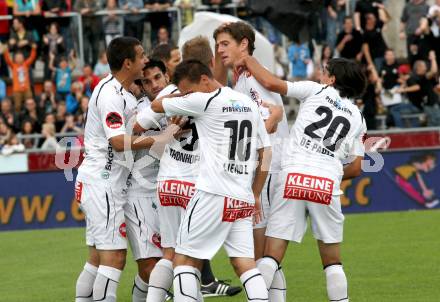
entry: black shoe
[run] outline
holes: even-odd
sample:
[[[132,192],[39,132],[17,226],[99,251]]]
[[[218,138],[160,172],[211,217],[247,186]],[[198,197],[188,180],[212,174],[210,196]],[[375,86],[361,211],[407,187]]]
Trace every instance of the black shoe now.
[[[165,298],[165,301],[172,301],[173,299],[173,293],[172,293],[168,291]]]
[[[234,296],[241,292],[243,288],[236,286],[231,286],[230,284],[230,280],[218,280],[216,279],[215,281],[209,284],[205,285],[201,285],[201,290],[203,297],[229,296]]]

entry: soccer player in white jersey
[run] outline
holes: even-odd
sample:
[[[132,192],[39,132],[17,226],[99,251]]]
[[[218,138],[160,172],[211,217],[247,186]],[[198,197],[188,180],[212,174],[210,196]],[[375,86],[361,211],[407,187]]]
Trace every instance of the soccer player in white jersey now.
[[[320,83],[307,81],[293,82],[285,82],[275,77],[250,56],[245,56],[241,62],[263,86],[275,92],[297,98],[301,103],[297,118],[291,130],[289,142],[285,144],[280,179],[284,186],[282,190],[276,193],[266,232],[267,238],[264,257],[258,266],[265,279],[267,286],[271,286],[274,274],[283,258],[289,241],[301,242],[307,226],[307,216],[310,216],[313,234],[317,241],[326,277],[328,300],[333,301],[348,301],[347,280],[341,263],[340,252],[340,244],[343,238],[343,225],[344,217],[341,210],[340,195],[340,182],[344,179],[354,178],[361,173],[361,164],[364,154],[363,138],[366,133],[366,125],[362,114],[352,100],[363,93],[366,85],[366,78],[357,62],[345,59],[331,59],[324,68]],[[343,167],[342,161],[352,161]]]
[[[223,245],[234,268],[244,286],[249,301],[268,301],[268,295],[264,282],[255,264],[252,231],[252,214],[255,213],[257,222],[260,216],[260,196],[267,174],[264,168],[269,168],[270,142],[257,106],[250,98],[227,87],[222,87],[213,77],[211,70],[199,61],[189,60],[178,65],[174,75],[174,80],[182,93],[194,92],[182,97],[155,99],[151,107],[154,112],[164,112],[168,115],[184,115],[193,117],[199,135],[200,155],[200,169],[196,182],[196,191],[189,203],[179,229],[174,264],[174,296],[176,302],[197,300],[199,296],[200,269],[204,259],[211,259]]]
[[[89,103],[85,132],[85,158],[79,169],[75,187],[75,195],[86,217],[86,243],[89,248],[89,257],[77,281],[76,288],[76,302],[82,302],[95,300],[111,302],[116,301],[116,292],[122,269],[124,268],[126,255],[126,228],[123,208],[126,202],[123,192],[127,178],[132,165],[132,157],[131,150],[146,149],[153,145],[157,139],[148,137],[140,140],[138,136],[126,135],[127,124],[134,112],[136,101],[132,94],[127,91],[132,82],[136,79],[142,77],[142,71],[147,59],[141,44],[137,39],[129,37],[121,37],[112,40],[107,49],[107,55],[111,73],[98,84],[93,93]],[[171,132],[177,131],[178,126],[169,128]]]
[[[221,64],[217,64],[216,68],[222,65],[234,71],[234,90],[247,95],[259,106],[261,115],[265,121],[266,129],[270,135],[273,155],[270,170],[261,196],[263,216],[262,221],[254,226],[255,259],[258,261],[264,256],[265,234],[271,203],[273,200],[275,192],[281,190],[282,184],[278,182],[278,175],[281,170],[282,144],[288,136],[289,132],[286,115],[283,109],[283,103],[280,95],[272,92],[264,88],[252,75],[244,66],[237,66],[236,64],[243,55],[252,55],[255,48],[255,33],[252,27],[246,23],[242,22],[235,22],[222,25],[216,29],[213,35],[216,42],[217,53],[221,60]],[[274,280],[274,284],[269,290],[269,296],[271,300],[277,299],[276,296],[285,296],[285,278],[281,267],[277,272]],[[264,106],[264,102],[270,104],[270,110]]]

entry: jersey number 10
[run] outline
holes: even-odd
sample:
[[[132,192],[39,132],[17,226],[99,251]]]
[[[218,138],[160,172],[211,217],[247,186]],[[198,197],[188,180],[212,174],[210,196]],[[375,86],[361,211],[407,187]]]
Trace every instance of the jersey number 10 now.
[[[232,120],[224,123],[224,127],[231,129],[230,141],[229,154],[229,160],[235,160],[236,154],[240,161],[245,161],[249,160],[251,148],[250,150],[252,131],[252,123],[248,120],[244,120],[240,122],[240,124],[238,120]]]

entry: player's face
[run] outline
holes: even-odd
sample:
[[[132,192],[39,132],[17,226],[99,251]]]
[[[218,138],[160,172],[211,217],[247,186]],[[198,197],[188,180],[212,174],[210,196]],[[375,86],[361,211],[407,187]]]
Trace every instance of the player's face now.
[[[131,62],[130,67],[130,71],[134,79],[138,79],[142,78],[143,74],[143,69],[145,65],[148,61],[148,59],[145,54],[143,47],[140,45],[136,45],[135,50],[136,54],[134,62]]]
[[[166,63],[168,71],[172,76],[176,67],[181,61],[181,55],[179,49],[175,49],[171,51],[171,56],[170,60]]]
[[[247,52],[247,41],[242,41],[242,43],[238,43],[234,40],[230,34],[226,33],[221,33],[217,36],[216,45],[217,43],[218,52],[221,58],[223,64],[227,67],[234,67],[234,62],[238,61],[241,57],[241,56]]]
[[[148,68],[148,69],[144,71],[144,77],[142,81],[143,87],[146,92],[151,100],[155,99],[159,93],[161,91],[167,86],[169,82],[169,78],[167,74],[163,74],[163,72],[157,67],[153,67],[155,68]]]

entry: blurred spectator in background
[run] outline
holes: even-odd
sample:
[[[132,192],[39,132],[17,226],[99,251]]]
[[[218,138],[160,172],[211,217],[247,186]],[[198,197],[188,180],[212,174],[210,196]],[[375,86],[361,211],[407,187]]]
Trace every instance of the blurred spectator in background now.
[[[375,69],[374,66],[369,66],[366,71],[368,79],[368,83],[364,94],[361,98],[357,100],[357,105],[361,108],[367,127],[367,129],[372,130],[376,130],[376,120],[377,104],[379,100],[379,97],[381,89],[379,78]]]
[[[410,46],[410,50],[411,54],[410,57],[410,61],[413,65],[415,61],[420,60],[429,61],[429,55],[430,51],[436,48],[440,47],[440,45],[435,45],[434,37],[429,26],[428,21],[425,17],[420,20],[420,34],[415,35]]]
[[[17,134],[22,135],[29,135],[36,134],[36,132],[34,129],[32,121],[28,120],[24,120],[21,124],[21,131]],[[38,139],[32,138],[25,138],[21,140],[26,149],[36,148],[38,145]]]
[[[199,1],[193,0],[177,0],[174,2],[174,6],[179,7],[181,11],[182,21],[182,26],[185,26],[193,22],[194,11],[198,3],[195,3]]]
[[[37,97],[38,102],[38,106],[43,113],[45,114],[53,112],[56,110],[56,105],[58,98],[54,90],[53,84],[51,80],[45,80],[43,85],[43,89],[42,93],[38,96]]]
[[[83,92],[87,95],[91,95],[94,89],[98,84],[100,80],[100,78],[93,73],[93,70],[91,65],[87,64],[83,66],[83,72],[81,76],[77,80],[83,84]]]
[[[14,0],[13,11],[13,15],[16,16],[20,16],[29,17],[34,15],[40,15],[41,13],[41,9],[40,5],[39,0],[16,0],[15,2]]]
[[[323,43],[321,50],[320,60],[319,60],[318,64],[317,64],[319,68],[321,68],[327,65],[328,61],[334,57],[333,49],[330,45],[324,44]]]
[[[78,12],[82,15],[83,34],[84,48],[84,59],[87,64],[95,65],[97,61],[97,57],[99,52],[99,43],[101,36],[101,27],[100,25],[101,21],[98,17],[94,16],[94,13],[102,8],[100,1],[92,0],[76,0],[74,8]]]
[[[65,117],[67,113],[66,109],[66,105],[65,101],[61,101],[57,104],[56,117],[56,123],[55,121],[56,131],[58,132],[61,130],[65,123]]]
[[[72,114],[67,114],[66,116],[66,120],[64,125],[60,132],[63,133],[81,133],[82,131],[82,129],[77,126],[75,122],[75,116]]]
[[[345,10],[346,0],[324,0],[324,4],[327,17],[326,20],[327,27],[326,28],[326,40],[327,44],[334,48],[335,46],[337,34],[341,31],[343,26],[345,15],[346,15]]]
[[[106,9],[108,11],[108,15],[107,15],[102,18],[104,35],[105,35],[105,40],[106,45],[107,47],[111,40],[115,38],[123,35],[124,31],[124,19],[122,16],[114,14],[112,11],[118,9],[116,0],[107,0],[107,4]]]
[[[390,16],[384,5],[382,0],[357,0],[355,8],[354,17],[353,15],[354,21],[355,29],[361,32],[365,31],[366,27],[367,19],[367,14],[373,14],[376,20],[380,20],[381,22],[377,24],[382,28],[382,25],[388,22],[390,18]]]
[[[169,39],[169,33],[166,27],[165,26],[161,26],[158,31],[157,38],[158,38],[157,45],[165,44],[169,44],[171,43]]]
[[[45,64],[44,73],[45,78],[51,78],[51,71],[49,67],[49,63],[52,54],[55,57],[62,55],[65,51],[64,40],[62,36],[59,32],[59,28],[57,22],[53,22],[49,24],[49,29],[47,33],[43,35],[43,55]]]
[[[151,25],[151,45],[158,45],[158,32],[161,27],[165,27],[170,34],[172,30],[172,19],[167,9],[173,5],[173,0],[144,0],[145,4],[145,8],[147,8],[155,12],[154,14],[149,14],[147,17]]]
[[[372,13],[367,13],[365,17],[365,24],[363,38],[364,40],[363,49],[366,61],[370,66],[374,66],[378,72],[380,70],[383,63],[385,51],[388,48],[383,38],[382,31],[382,26],[378,26],[376,16]]]
[[[0,20],[0,54],[2,54],[2,43],[6,43],[9,38],[9,21],[7,20]],[[8,70],[5,62],[4,61],[3,56],[0,55],[0,77],[3,76],[7,76],[8,72]],[[6,1],[7,0],[0,0],[0,16],[4,16],[8,15],[8,7]]]
[[[429,7],[424,0],[410,0],[405,5],[401,16],[400,37],[402,40],[406,38],[407,44],[408,58],[412,64],[415,60],[413,57],[414,46],[414,41],[417,37],[421,35],[424,29],[423,28],[427,24],[424,22],[420,22],[428,15]]]
[[[338,35],[336,43],[337,45],[337,49],[341,57],[349,59],[354,59],[361,62],[362,56],[362,51],[363,39],[361,33],[353,28],[353,21],[351,16],[346,16],[344,19],[343,31],[341,31]]]
[[[6,97],[7,89],[6,84],[4,80],[0,78],[0,102]]]
[[[95,75],[102,79],[103,78],[107,76],[110,72],[110,69],[105,51],[101,51],[98,62],[95,64],[94,69],[93,71]]]
[[[0,118],[0,149],[2,149],[9,139],[13,132],[11,130],[3,120],[4,119]]]
[[[428,17],[431,23],[431,31],[433,35],[435,48],[434,49],[436,52],[437,64],[440,65],[440,0],[435,0],[434,4],[430,6],[428,14]]]
[[[12,101],[8,98],[4,98],[0,105],[0,119],[2,119],[10,129],[16,132],[19,130],[20,122],[18,116],[18,115],[14,110],[13,106],[12,105]]]
[[[55,78],[56,90],[57,94],[61,95],[61,98],[65,99],[70,92],[71,85],[72,79],[72,71],[75,67],[74,55],[72,51],[69,55],[69,61],[66,57],[62,56],[59,60],[58,66],[55,69],[54,64],[55,56],[51,56],[49,64],[49,68],[55,73]]]
[[[282,79],[286,80],[289,75],[289,62],[287,53],[284,47],[276,43],[274,44],[273,44],[275,60],[275,66],[276,70],[275,74]]]
[[[79,101],[84,94],[84,87],[83,83],[79,81],[74,81],[71,87],[71,92],[66,98],[66,109],[67,113],[71,114],[75,114],[78,109],[79,105]],[[86,95],[88,95],[87,92]]]
[[[19,143],[19,142],[16,136],[13,132],[9,130],[2,140],[1,135],[0,136],[0,145],[3,145],[1,152],[2,155],[7,156],[13,154],[11,153],[19,152],[23,152],[25,149],[24,145]]]
[[[310,51],[306,43],[300,44],[299,38],[298,36],[293,39],[293,44],[289,47],[288,52],[288,58],[292,65],[292,71],[291,75],[294,81],[306,80],[307,76],[307,66],[309,63],[311,58],[310,55]]]
[[[181,61],[181,54],[179,48],[175,46],[172,46],[168,44],[162,44],[154,48],[152,53],[151,58],[155,59],[160,60],[166,65],[168,74],[169,74],[171,78],[173,74],[176,67]]]
[[[142,41],[144,24],[144,15],[139,13],[139,10],[143,8],[144,6],[143,0],[118,0],[119,8],[128,11],[128,14],[124,16],[124,35],[134,37],[141,41]]]
[[[31,53],[29,57],[25,57],[22,51],[16,51],[14,55],[14,59],[12,60],[8,49],[7,48],[4,54],[5,60],[7,64],[12,70],[12,85],[14,104],[16,112],[18,112],[21,110],[22,102],[27,98],[32,97],[32,93],[30,76],[29,72],[30,68],[36,57],[36,46],[37,45],[33,44]]]
[[[58,143],[55,137],[55,128],[54,124],[44,123],[42,127],[42,131],[41,133],[45,139],[42,145],[41,144],[41,149],[46,150],[54,150],[58,147]]]
[[[67,11],[67,4],[65,0],[42,0],[41,2],[42,4],[42,8],[43,12],[46,17],[54,17],[62,13],[63,12]]]
[[[41,123],[43,120],[43,116],[44,116],[37,106],[36,101],[32,98],[27,98],[24,104],[24,108],[21,113],[20,116],[20,121],[29,120],[33,123],[33,127],[38,133],[41,129]]]
[[[77,121],[77,125],[80,127],[84,126],[83,124],[85,120],[87,112],[89,100],[89,97],[85,95],[81,97],[80,101],[79,108],[76,115]]]
[[[13,53],[18,51],[22,52],[25,57],[29,57],[34,41],[31,31],[26,30],[24,23],[24,19],[20,18],[13,18],[12,25],[13,31],[11,32],[8,45],[9,45],[9,50]]]
[[[74,47],[73,41],[72,34],[77,34],[71,32],[70,28],[70,24],[71,18],[56,17],[67,11],[68,11],[67,1],[63,0],[42,0],[41,3],[43,14],[46,17],[50,17],[52,22],[56,22],[58,23],[61,35],[63,36],[66,49],[73,49]]]

